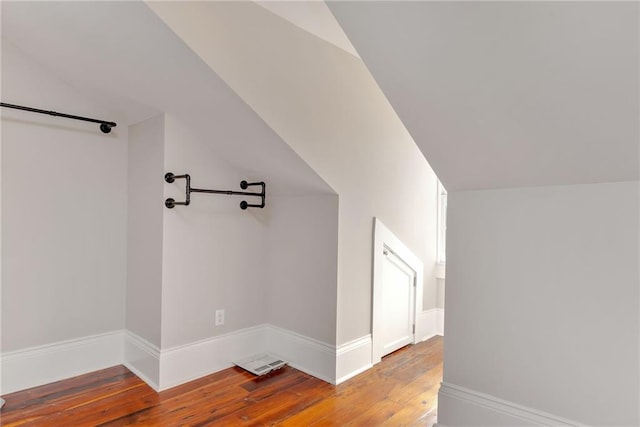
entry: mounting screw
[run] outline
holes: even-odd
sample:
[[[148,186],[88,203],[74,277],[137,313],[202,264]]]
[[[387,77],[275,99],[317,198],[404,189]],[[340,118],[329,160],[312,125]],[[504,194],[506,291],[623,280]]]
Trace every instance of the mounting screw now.
[[[248,203],[246,201],[242,201],[240,204],[240,208],[243,210],[246,210],[248,206]]]
[[[111,132],[111,127],[109,124],[105,123],[101,123],[100,125],[100,129],[103,133],[107,134]]]
[[[248,182],[244,180],[242,180],[240,184],[241,189],[247,189],[248,187]]]
[[[174,208],[175,206],[175,200],[173,198],[169,198],[165,200],[165,206],[170,209]]]
[[[164,177],[165,181],[168,183],[173,183],[175,181],[174,174],[172,173],[166,173]]]

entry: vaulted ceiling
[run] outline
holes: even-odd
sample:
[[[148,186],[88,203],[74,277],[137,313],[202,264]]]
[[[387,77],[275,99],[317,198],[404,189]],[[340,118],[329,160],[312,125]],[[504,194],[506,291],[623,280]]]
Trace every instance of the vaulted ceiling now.
[[[212,154],[223,158],[236,167],[248,178],[269,181],[269,193],[274,195],[329,194],[334,192],[255,112],[234,93],[224,81],[142,2],[41,2],[1,1],[2,36],[41,66],[104,108],[124,118],[129,125],[163,112],[176,115],[191,127],[193,131],[212,146]],[[46,100],[48,109],[54,109],[56,100]],[[21,105],[20,99],[2,100]]]
[[[336,57],[322,44],[309,42],[309,34],[362,60],[397,114],[371,119],[395,121],[398,116],[448,190],[456,190],[637,180],[639,176],[639,4],[634,2],[467,2],[341,1],[328,3],[272,2],[257,3],[283,21],[272,20],[250,8],[263,32],[271,24],[282,34],[280,51],[271,46],[264,50],[291,57],[287,83],[273,73],[263,83],[282,87],[305,80],[308,66],[321,54],[322,67],[332,67],[326,61]],[[284,192],[331,190],[286,143],[288,124],[260,120],[252,110],[264,119],[269,108],[244,103],[204,59],[206,48],[197,53],[143,2],[3,2],[2,7],[2,36],[69,83],[125,116],[132,123],[163,111],[188,117],[195,128],[205,136],[213,115],[226,138],[214,142],[218,151],[233,164],[263,175]],[[331,106],[328,96],[334,96],[338,107],[346,102],[350,88],[362,85],[358,75],[336,72],[323,80],[335,87],[299,87]],[[272,98],[287,112],[286,102],[301,103],[300,93],[281,91]],[[244,98],[265,103],[265,88],[251,88],[246,79],[241,86],[246,92]],[[339,131],[325,126],[317,134],[329,137]],[[226,46],[239,45],[237,30]],[[340,125],[346,129],[350,123],[340,118]],[[276,63],[270,58],[257,58],[265,63]],[[310,119],[307,131],[319,123]],[[248,30],[245,37],[261,37]],[[364,119],[351,126],[367,126]],[[299,31],[284,28],[282,21]],[[212,13],[225,12],[220,6]],[[226,80],[235,78],[230,71]]]
[[[327,3],[370,71],[438,175],[449,190],[456,190],[637,180],[639,176],[640,58],[639,2],[480,2],[336,1]]]

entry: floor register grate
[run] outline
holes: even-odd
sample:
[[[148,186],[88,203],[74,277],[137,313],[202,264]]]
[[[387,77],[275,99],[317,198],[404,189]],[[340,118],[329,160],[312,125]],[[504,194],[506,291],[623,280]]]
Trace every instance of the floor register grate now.
[[[268,353],[264,353],[259,355],[254,356],[234,362],[235,365],[255,375],[260,376],[281,368],[287,364],[282,359]]]

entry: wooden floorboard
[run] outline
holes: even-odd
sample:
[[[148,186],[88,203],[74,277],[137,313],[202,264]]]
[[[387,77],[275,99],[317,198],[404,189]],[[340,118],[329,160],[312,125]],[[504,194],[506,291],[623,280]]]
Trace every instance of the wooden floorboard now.
[[[6,403],[0,412],[0,426],[121,426],[134,425],[157,426],[315,426],[432,426],[436,421],[437,395],[442,376],[443,343],[441,337],[435,337],[425,342],[404,348],[383,358],[382,362],[365,372],[338,386],[331,385],[290,367],[286,367],[267,376],[256,377],[238,368],[230,368],[157,394],[122,365],[4,396]]]

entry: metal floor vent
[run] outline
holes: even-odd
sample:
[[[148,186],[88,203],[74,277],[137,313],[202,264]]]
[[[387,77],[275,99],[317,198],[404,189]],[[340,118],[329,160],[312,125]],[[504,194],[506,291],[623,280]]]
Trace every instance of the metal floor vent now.
[[[255,375],[260,376],[281,368],[287,364],[279,358],[268,353],[264,353],[259,355],[253,356],[239,361],[233,362],[235,365]]]

